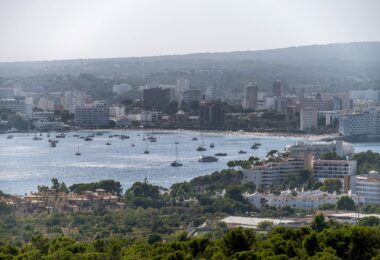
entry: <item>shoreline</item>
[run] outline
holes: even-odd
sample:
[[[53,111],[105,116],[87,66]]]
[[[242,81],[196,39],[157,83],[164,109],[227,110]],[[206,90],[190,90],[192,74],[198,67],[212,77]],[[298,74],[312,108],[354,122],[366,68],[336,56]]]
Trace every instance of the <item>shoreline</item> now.
[[[334,135],[328,134],[320,134],[322,135],[314,134],[288,133],[278,132],[256,132],[238,131],[216,130],[206,129],[208,130],[196,129],[174,129],[152,128],[139,128],[113,129],[100,128],[96,129],[78,129],[74,130],[64,131],[62,132],[93,132],[100,131],[104,132],[117,131],[123,131],[127,132],[129,131],[148,132],[175,133],[183,133],[206,134],[229,135],[241,136],[254,137],[261,137],[295,138],[301,138],[306,140],[304,141],[325,141],[323,140],[334,138]],[[0,133],[5,135],[8,134],[27,134],[28,132],[14,132],[10,133]],[[29,132],[30,133],[37,133],[38,131]]]

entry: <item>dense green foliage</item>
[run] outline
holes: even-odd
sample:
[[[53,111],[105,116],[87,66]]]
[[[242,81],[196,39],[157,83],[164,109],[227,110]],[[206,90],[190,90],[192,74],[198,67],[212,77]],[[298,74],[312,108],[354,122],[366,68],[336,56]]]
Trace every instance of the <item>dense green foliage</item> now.
[[[366,174],[373,170],[380,172],[380,154],[378,153],[373,152],[369,149],[368,151],[355,154],[354,159],[357,160],[358,168],[358,174]]]
[[[188,240],[181,237],[162,243],[160,235],[153,235],[145,242],[139,242],[124,238],[78,242],[73,239],[66,237],[45,238],[37,235],[31,239],[31,243],[15,246],[7,243],[0,245],[0,258],[5,259],[358,259],[362,260],[371,259],[380,255],[380,232],[378,228],[359,226],[348,226],[332,227],[322,226],[317,229],[305,228],[285,228],[281,227],[275,228],[266,235],[257,233],[250,229],[239,228],[228,231],[218,239],[211,239],[207,236],[193,238]]]
[[[85,191],[94,191],[97,189],[103,189],[107,191],[117,195],[120,196],[122,195],[122,190],[120,182],[112,180],[102,180],[102,181],[91,183],[86,183],[74,184],[68,188],[70,191],[78,193],[82,193]]]
[[[328,152],[330,153],[326,153],[322,154],[322,155],[320,159],[325,160],[342,160],[343,158],[339,156],[334,152]]]
[[[341,191],[342,187],[342,182],[338,179],[333,179],[327,178],[320,187],[320,190],[331,193],[335,192],[339,193]]]

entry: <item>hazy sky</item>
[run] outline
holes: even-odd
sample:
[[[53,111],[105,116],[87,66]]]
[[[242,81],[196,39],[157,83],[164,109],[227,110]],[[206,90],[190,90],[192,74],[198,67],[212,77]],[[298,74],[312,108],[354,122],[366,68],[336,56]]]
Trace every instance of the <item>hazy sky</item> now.
[[[364,41],[380,41],[380,0],[0,0],[0,61],[117,57],[174,54],[244,50],[253,50],[326,43]]]

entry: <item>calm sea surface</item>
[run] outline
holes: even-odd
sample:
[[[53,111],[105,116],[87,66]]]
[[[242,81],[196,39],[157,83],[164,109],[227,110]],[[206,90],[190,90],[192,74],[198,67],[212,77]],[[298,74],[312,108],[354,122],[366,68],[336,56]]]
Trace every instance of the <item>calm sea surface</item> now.
[[[137,181],[143,181],[145,176],[150,183],[167,187],[174,183],[190,180],[195,177],[208,174],[226,168],[226,164],[229,160],[246,159],[253,155],[263,158],[267,152],[273,149],[282,150],[285,146],[303,139],[284,137],[256,137],[243,135],[203,134],[187,132],[171,132],[113,131],[100,136],[95,136],[93,141],[87,142],[72,135],[77,134],[85,137],[90,132],[71,132],[61,139],[55,148],[49,146],[45,133],[42,141],[33,141],[34,134],[14,134],[14,139],[6,139],[7,135],[0,135],[0,190],[12,194],[22,194],[36,190],[38,185],[50,185],[51,178],[57,178],[69,185],[76,183],[91,182],[106,179],[113,179],[121,182],[125,190]],[[219,152],[228,153],[227,157],[220,157],[218,162],[212,163],[199,163],[198,158],[202,155],[212,155]],[[357,152],[370,149],[380,153],[380,143],[359,143],[354,145]],[[175,159],[175,142],[179,142],[178,147],[179,160],[183,163],[183,167],[171,167],[170,163]],[[117,137],[108,137],[115,134],[124,134],[130,136],[130,139],[121,140]],[[157,138],[155,143],[142,140],[149,134]],[[202,138],[207,151],[197,153],[196,148],[202,144]],[[255,142],[261,142],[262,146],[257,150],[251,150],[250,146]],[[246,150],[248,154],[238,154],[238,150]],[[76,156],[78,145],[82,156]],[[147,146],[151,154],[143,154]],[[209,148],[210,143],[214,143],[216,148]],[[194,136],[199,141],[191,141]],[[108,141],[112,145],[105,145]]]

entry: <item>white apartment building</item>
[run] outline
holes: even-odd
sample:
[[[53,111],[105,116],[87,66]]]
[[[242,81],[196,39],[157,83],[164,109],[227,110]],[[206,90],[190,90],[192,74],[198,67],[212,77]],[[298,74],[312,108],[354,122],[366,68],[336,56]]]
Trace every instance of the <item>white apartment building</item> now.
[[[78,108],[82,108],[86,106],[87,104],[91,103],[90,96],[86,95],[84,91],[76,90],[72,91],[66,91],[64,92],[63,103],[64,109],[70,112],[70,113],[74,113],[77,107]]]
[[[355,194],[348,194],[338,195],[334,193],[333,194],[321,191],[320,190],[296,192],[296,196],[292,195],[291,189],[286,191],[282,191],[280,195],[268,194],[261,193],[245,194],[244,197],[252,204],[257,208],[261,208],[264,206],[268,206],[278,208],[288,207],[300,209],[318,209],[321,205],[328,204],[336,204],[339,199],[343,196],[350,196],[356,204],[361,201],[361,197]]]
[[[185,100],[184,99],[185,92],[190,91],[190,83],[188,79],[177,79],[176,90],[177,95],[178,99],[178,102],[180,103]]]
[[[53,121],[43,120],[40,120],[33,122],[33,126],[34,126],[36,130],[41,131],[59,131],[63,129],[64,125],[62,122]]]
[[[379,173],[375,171],[371,171],[369,174],[354,176],[352,176],[351,181],[351,186],[352,192],[364,198],[364,203],[367,204],[371,204],[380,205],[380,177]]]
[[[36,106],[41,109],[45,111],[54,111],[55,109],[55,102],[46,97],[41,97],[38,101],[37,105]]]
[[[353,90],[349,91],[349,95],[351,99],[355,99],[356,100],[358,99],[363,100],[367,100],[380,101],[380,91],[378,90],[368,89],[370,90]]]
[[[245,87],[244,98],[244,107],[247,109],[255,109],[257,108],[258,92],[258,88],[255,82],[251,82]]]
[[[317,128],[318,118],[318,111],[314,108],[305,108],[307,109],[302,109],[300,113],[300,130],[303,131],[304,131]]]
[[[322,180],[328,178],[340,179],[343,180],[345,176],[352,176],[356,175],[357,169],[357,162],[354,160],[314,160],[313,165],[313,178],[317,180]]]
[[[339,131],[343,136],[348,137],[361,136],[380,135],[380,113],[374,109],[361,113],[346,115],[340,117],[339,122]]]
[[[303,142],[301,141],[294,144],[295,145],[290,145],[286,146],[285,151],[286,154],[293,158],[304,158],[306,153],[312,153],[315,158],[319,158],[322,154],[334,152],[341,157],[352,155],[354,151],[353,145],[349,143],[344,142],[340,140],[336,140],[332,142],[317,142],[319,143]]]
[[[345,176],[355,176],[357,169],[357,161],[339,160],[313,160],[313,156],[305,156],[305,158],[289,158],[284,161],[278,162],[270,162],[263,165],[253,166],[249,169],[245,169],[243,172],[243,182],[253,182],[257,187],[261,186],[267,188],[271,186],[281,185],[285,179],[286,175],[292,173],[296,173],[304,169],[311,170],[313,178],[319,181],[323,181],[328,178],[340,179],[343,184]]]
[[[126,107],[122,105],[113,105],[109,107],[110,111],[110,118],[116,120],[116,121],[126,117],[125,112]]]
[[[94,128],[92,127],[103,127],[108,125],[109,124],[110,116],[110,111],[109,107],[105,104],[99,103],[95,103],[90,107],[75,108],[75,116],[74,121],[77,126]]]
[[[280,162],[270,162],[264,165],[253,166],[249,169],[243,171],[244,175],[243,180],[245,182],[251,182],[255,183],[257,187],[261,186],[268,187],[274,185],[280,185],[285,180],[285,176],[290,173],[294,173],[299,171],[305,168],[305,163],[303,159],[290,159]]]
[[[32,104],[29,103],[26,97],[17,97],[13,99],[0,99],[0,107],[8,109],[14,112],[19,114],[29,116],[27,117],[32,118],[33,107]]]

